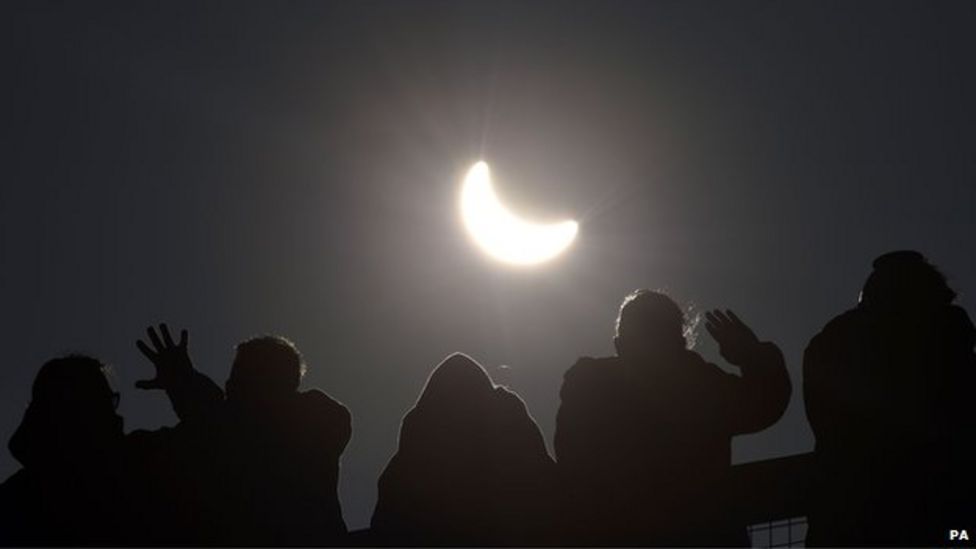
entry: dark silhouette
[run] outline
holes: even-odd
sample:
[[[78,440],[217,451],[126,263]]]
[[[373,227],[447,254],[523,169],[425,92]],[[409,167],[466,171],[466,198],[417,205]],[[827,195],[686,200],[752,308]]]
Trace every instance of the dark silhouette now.
[[[494,384],[482,367],[465,355],[453,354],[435,368],[416,404],[403,418],[398,449],[380,478],[378,500],[372,520],[373,537],[376,542],[397,545],[444,545],[461,546],[534,545],[546,543],[551,513],[555,470],[539,429],[516,394]]]
[[[103,365],[95,359],[82,356],[69,356],[47,362],[38,373],[33,386],[32,399],[21,424],[9,442],[10,451],[24,467],[7,480],[0,489],[0,501],[3,524],[0,539],[5,545],[86,545],[119,543],[118,537],[111,534],[105,522],[106,517],[115,517],[122,490],[117,464],[123,443],[122,418],[115,413],[114,395],[102,371]]]
[[[615,338],[616,358],[581,358],[564,376],[555,439],[557,462],[565,488],[565,544],[600,545],[747,545],[745,525],[734,514],[739,501],[728,491],[731,436],[758,431],[771,425],[783,414],[792,390],[781,352],[773,343],[762,342],[730,311],[708,313],[706,328],[719,344],[723,358],[741,368],[741,376],[726,373],[686,347],[691,328],[679,306],[664,293],[642,290],[629,295],[621,306]]]
[[[24,466],[0,487],[1,545],[87,545],[154,544],[171,541],[163,532],[174,523],[163,524],[162,494],[154,489],[163,484],[164,471],[154,470],[159,458],[158,452],[173,443],[175,430],[166,428],[155,432],[138,431],[127,436],[123,434],[123,418],[115,412],[119,395],[111,390],[104,373],[105,366],[96,359],[78,354],[52,360],[43,365],[34,382],[31,401],[20,426],[9,442],[10,451]],[[183,404],[176,409],[184,419],[216,402],[220,392],[206,378],[189,369],[177,372],[163,371],[157,387],[166,389],[174,401]],[[163,337],[172,345],[168,331],[162,326]],[[181,344],[185,347],[185,333]]]
[[[189,526],[194,544],[225,545],[322,545],[343,544],[346,531],[337,494],[340,457],[351,436],[351,416],[344,406],[319,390],[298,391],[305,368],[300,353],[290,341],[276,336],[262,336],[239,344],[230,377],[226,383],[226,399],[201,421],[183,424],[186,440],[170,466],[187,472],[193,479],[195,494],[191,501],[176,497],[193,511],[185,514],[197,517]]]
[[[114,412],[119,396],[111,391],[99,360],[79,355],[52,360],[43,366],[34,383],[32,401],[10,443],[11,452],[25,466],[0,487],[0,545],[319,545],[342,543],[346,532],[337,495],[339,458],[351,435],[351,417],[344,407],[320,391],[297,391],[304,369],[300,354],[288,340],[268,335],[239,344],[225,396],[211,380],[194,369],[188,354],[186,330],[175,343],[165,324],[159,330],[147,329],[148,343],[139,340],[138,347],[156,367],[156,378],[136,383],[140,389],[165,389],[181,421],[177,427],[123,434],[121,417]]]
[[[810,514],[809,545],[872,545],[931,546],[945,544],[949,528],[965,528],[976,515],[976,506],[970,503],[974,490],[972,458],[976,453],[976,419],[969,394],[976,383],[976,330],[965,311],[952,303],[955,298],[943,275],[916,251],[898,251],[877,257],[856,307],[831,320],[810,343],[804,355],[804,390],[807,415],[816,437],[815,459],[817,474]]]
[[[153,379],[136,382],[136,387],[146,390],[164,389],[180,421],[176,427],[152,431],[135,431],[130,436],[139,450],[134,456],[130,484],[139,496],[138,520],[133,520],[133,529],[138,532],[130,543],[177,545],[195,545],[206,539],[209,526],[212,522],[202,505],[207,500],[206,485],[202,481],[203,463],[210,450],[208,442],[215,417],[223,401],[223,392],[210,378],[194,369],[188,353],[188,332],[182,329],[179,342],[174,342],[165,324],[161,324],[159,333],[151,327],[146,330],[148,342],[137,341],[137,347],[153,364],[157,375]]]

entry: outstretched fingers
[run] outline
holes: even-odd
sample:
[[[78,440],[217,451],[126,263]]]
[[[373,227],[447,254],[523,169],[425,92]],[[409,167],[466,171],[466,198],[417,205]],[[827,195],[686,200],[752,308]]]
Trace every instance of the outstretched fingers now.
[[[706,319],[706,328],[712,327],[708,330],[712,333],[717,330],[724,330],[728,328],[731,322],[727,316],[722,311],[715,309],[716,310],[709,311],[705,313]]]
[[[162,322],[158,328],[158,333],[156,328],[152,326],[146,327],[146,332],[148,343],[140,339],[136,341],[136,345],[142,354],[151,361],[155,363],[163,354],[172,349],[179,348],[185,351],[188,344],[188,333],[186,329],[181,330],[178,344],[175,343],[167,324]]]
[[[756,340],[758,339],[751,327],[743,321],[731,310],[726,311],[730,321],[737,331],[750,340]]]
[[[141,340],[137,340],[136,345],[143,355],[151,361],[155,361],[158,355],[144,342]]]
[[[161,352],[165,348],[160,339],[154,327],[150,326],[151,327],[147,327],[146,332],[149,339],[153,346],[153,347],[157,354]]]
[[[732,310],[727,309],[725,312],[730,321],[737,325],[741,327],[748,327]]]
[[[720,336],[717,329],[713,323],[706,321],[705,327],[708,332],[712,337],[714,339],[718,340]]]
[[[167,323],[160,323],[158,327],[150,326],[146,328],[146,340],[137,340],[136,344],[141,353],[152,362],[156,369],[157,376],[153,379],[137,381],[136,387],[143,389],[155,389],[164,388],[172,380],[173,376],[187,369],[193,369],[187,353],[188,335],[187,329],[182,329],[179,335],[179,343],[175,342]]]
[[[165,344],[167,348],[175,347],[175,344],[166,323],[161,323],[159,326],[162,337]]]
[[[727,333],[726,324],[723,318],[718,315],[719,311],[709,311],[705,313],[706,319],[705,327],[711,337],[721,344]]]
[[[725,311],[719,310],[715,311],[716,315],[721,318],[724,324],[728,326],[734,324],[732,317],[733,317],[730,310],[726,309]]]

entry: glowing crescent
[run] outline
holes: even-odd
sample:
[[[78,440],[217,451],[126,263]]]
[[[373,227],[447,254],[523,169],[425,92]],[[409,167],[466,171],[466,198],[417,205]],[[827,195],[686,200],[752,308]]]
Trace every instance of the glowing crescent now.
[[[490,255],[504,262],[520,265],[536,264],[552,259],[568,248],[575,239],[578,232],[578,222],[567,220],[550,224],[541,224],[524,221],[508,211],[498,198],[492,186],[489,168],[485,162],[479,161],[468,171],[462,186],[460,207],[464,225],[474,241]]]

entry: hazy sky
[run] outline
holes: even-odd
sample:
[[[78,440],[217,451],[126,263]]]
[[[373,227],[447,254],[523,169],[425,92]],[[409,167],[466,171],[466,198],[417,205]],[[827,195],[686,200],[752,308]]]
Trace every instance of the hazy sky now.
[[[155,2],[7,2],[0,9],[4,85],[0,201],[0,328],[6,353],[0,375],[0,439],[8,440],[22,417],[33,377],[44,360],[69,351],[89,352],[112,364],[128,428],[151,428],[175,422],[164,395],[136,391],[132,383],[153,373],[134,345],[146,325],[160,321],[190,328],[192,354],[199,368],[223,384],[236,342],[253,334],[278,333],[293,338],[310,364],[306,384],[324,389],[352,409],[355,433],[343,459],[341,494],[349,527],[365,527],[374,503],[376,478],[395,448],[400,417],[412,405],[431,367],[452,350],[466,351],[523,396],[550,443],[562,374],[579,356],[611,353],[612,322],[621,296],[638,287],[664,288],[695,308],[730,307],[786,352],[795,394],[785,418],[765,432],[734,441],[736,461],[809,451],[813,442],[803,414],[799,369],[804,345],[829,318],[854,304],[873,257],[892,249],[919,248],[944,270],[970,311],[976,282],[976,141],[975,2],[436,2]],[[574,217],[580,221],[580,238],[567,255],[538,269],[512,269],[485,257],[465,236],[456,211],[460,178],[473,161],[490,161],[500,195],[518,212],[541,220]],[[707,358],[721,362],[703,329],[697,346]],[[6,450],[0,452],[0,478],[19,467]]]

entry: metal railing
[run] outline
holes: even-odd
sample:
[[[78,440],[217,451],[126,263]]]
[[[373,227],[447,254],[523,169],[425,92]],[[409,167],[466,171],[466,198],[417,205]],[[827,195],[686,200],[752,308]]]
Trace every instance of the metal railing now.
[[[743,512],[751,545],[756,548],[804,547],[807,533],[807,506],[806,497],[812,464],[812,454],[808,453],[767,460],[733,465],[733,482],[735,491],[742,495],[742,500],[748,503]]]
[[[808,489],[813,454],[807,453],[773,459],[737,464],[732,467],[731,488],[738,494],[743,505],[736,509],[740,523],[749,525],[747,530],[752,547],[767,548],[804,547],[807,530],[807,503],[805,499]],[[368,528],[350,532],[350,546],[374,546],[378,543]]]
[[[753,525],[747,527],[751,546],[755,548],[772,548],[805,547],[807,524],[806,516]]]

